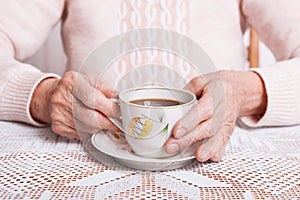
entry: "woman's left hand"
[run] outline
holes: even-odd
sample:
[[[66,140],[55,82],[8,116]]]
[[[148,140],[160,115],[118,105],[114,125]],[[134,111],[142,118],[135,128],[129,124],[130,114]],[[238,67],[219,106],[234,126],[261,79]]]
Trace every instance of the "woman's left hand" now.
[[[247,116],[262,116],[266,108],[267,100],[264,84],[260,77],[257,73],[250,71],[245,72],[237,71],[221,71],[197,77],[190,81],[185,88],[193,92],[199,99],[196,105],[180,120],[176,124],[173,129],[173,136],[166,142],[166,152],[171,153],[176,152],[195,143],[199,142],[199,146],[196,151],[196,158],[202,162],[209,160],[216,161],[220,161],[225,151],[226,146],[233,131],[238,117]]]

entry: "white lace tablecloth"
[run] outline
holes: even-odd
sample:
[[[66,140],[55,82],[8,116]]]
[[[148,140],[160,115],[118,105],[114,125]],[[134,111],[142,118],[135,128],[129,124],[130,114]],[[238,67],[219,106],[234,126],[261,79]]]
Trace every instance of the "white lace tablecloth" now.
[[[49,128],[38,128],[16,123],[0,122],[0,199],[264,199],[268,198],[291,199],[300,199],[300,126],[280,128],[269,128],[248,130],[236,129],[227,148],[226,154],[222,161],[218,163],[209,162],[203,163],[194,162],[186,167],[176,170],[156,172],[143,172],[120,166],[107,166],[92,158],[80,141],[66,139],[53,134]]]

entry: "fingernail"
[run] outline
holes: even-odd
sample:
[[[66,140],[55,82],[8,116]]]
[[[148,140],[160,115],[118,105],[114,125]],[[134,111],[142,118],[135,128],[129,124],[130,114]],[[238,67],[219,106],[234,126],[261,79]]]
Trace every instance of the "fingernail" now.
[[[207,160],[209,155],[209,151],[205,150],[202,150],[199,155],[199,156],[201,160],[202,161],[206,161]]]
[[[175,153],[175,152],[179,151],[179,145],[175,143],[168,145],[166,150],[168,154],[169,153],[172,154],[170,153]]]
[[[186,129],[184,128],[180,128],[176,133],[176,138],[180,138],[184,136],[186,133]]]

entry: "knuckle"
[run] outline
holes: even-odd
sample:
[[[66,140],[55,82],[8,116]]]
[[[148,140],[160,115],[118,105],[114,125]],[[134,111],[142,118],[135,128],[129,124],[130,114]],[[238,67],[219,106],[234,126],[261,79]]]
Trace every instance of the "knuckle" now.
[[[63,82],[66,81],[68,82],[66,83],[75,82],[76,78],[78,74],[78,72],[73,71],[69,71],[65,73],[64,74],[62,78]]]
[[[209,138],[213,136],[213,132],[211,130],[209,126],[209,124],[205,124],[201,127],[202,126],[197,126],[197,132],[200,133],[196,135],[198,135],[198,140],[201,140]]]
[[[60,82],[60,84],[69,89],[70,90],[72,89],[75,84],[76,79],[78,75],[78,72],[70,71],[69,71],[65,73],[62,78]]]
[[[224,132],[222,133],[223,139],[224,143],[225,142],[229,141],[230,135],[228,132]]]
[[[50,99],[51,104],[56,104],[61,102],[62,98],[60,93],[58,92],[54,92],[56,93],[53,93]]]
[[[189,137],[186,137],[182,142],[183,145],[181,146],[186,147],[192,145],[193,143],[197,141],[197,133],[193,132],[195,133],[190,133]]]
[[[179,146],[180,149],[182,149],[191,145],[192,144],[193,144],[195,137],[191,132],[190,134],[185,137],[181,139],[176,140],[176,142]]]

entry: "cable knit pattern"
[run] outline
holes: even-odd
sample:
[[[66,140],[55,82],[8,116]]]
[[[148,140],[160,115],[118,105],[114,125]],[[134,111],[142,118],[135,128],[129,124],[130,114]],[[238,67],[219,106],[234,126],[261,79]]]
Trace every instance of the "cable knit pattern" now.
[[[188,0],[149,0],[145,1],[137,0],[122,0],[120,4],[118,12],[119,18],[119,23],[118,32],[120,33],[136,29],[147,28],[157,28],[175,31],[184,35],[188,35],[188,23],[187,19]],[[172,54],[157,50],[145,50],[141,51],[136,51],[124,56],[124,57],[114,63],[114,68],[117,75],[120,78],[130,71],[130,69],[145,65],[154,64],[166,66],[174,68],[183,78],[187,80],[193,77],[190,64],[186,62],[182,59]],[[188,48],[182,41],[176,41],[177,45],[181,45],[181,49]],[[139,38],[137,34],[135,38],[131,38],[132,43],[139,42]],[[165,40],[173,43],[169,45],[174,45],[171,38],[165,38]],[[137,74],[133,79],[138,79],[141,74]],[[118,46],[122,49],[122,43]],[[177,84],[175,80],[169,80],[174,81],[173,84]],[[149,36],[149,40],[151,40],[151,36]]]
[[[119,17],[119,33],[134,29],[143,28],[157,28],[170,29],[186,35],[188,27],[187,20],[187,0],[145,0],[147,1],[139,0],[121,0],[119,7],[118,13]]]

